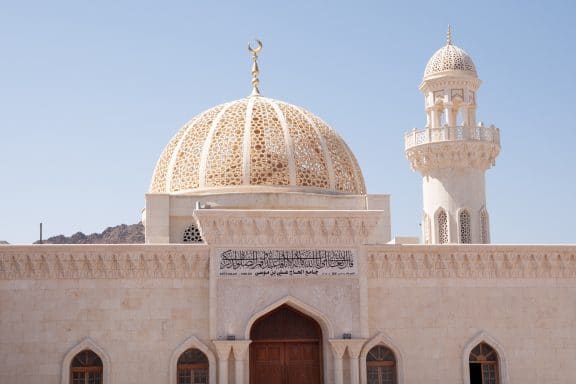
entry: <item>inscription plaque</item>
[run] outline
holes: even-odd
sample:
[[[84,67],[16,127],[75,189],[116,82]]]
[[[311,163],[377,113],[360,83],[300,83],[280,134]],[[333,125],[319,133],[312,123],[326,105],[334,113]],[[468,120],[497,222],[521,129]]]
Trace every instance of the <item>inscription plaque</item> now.
[[[293,249],[289,250],[283,249],[218,249],[218,276],[245,276],[268,277],[295,277],[318,276],[342,276],[357,275],[356,252],[351,249]]]

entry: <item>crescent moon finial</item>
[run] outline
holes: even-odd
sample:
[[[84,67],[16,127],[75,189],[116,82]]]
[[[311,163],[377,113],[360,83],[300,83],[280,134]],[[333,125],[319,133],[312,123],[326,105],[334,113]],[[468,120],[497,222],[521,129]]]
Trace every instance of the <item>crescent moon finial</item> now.
[[[258,46],[256,48],[252,48],[249,41],[248,46],[248,50],[252,55],[252,59],[253,63],[252,68],[252,79],[251,83],[253,88],[250,96],[260,96],[260,92],[258,88],[259,83],[259,79],[258,77],[259,73],[259,69],[257,61],[258,55],[262,49],[263,45],[259,39],[255,39]]]
[[[248,50],[249,52],[257,55],[262,49],[263,45],[261,41],[258,39],[254,39],[258,45],[256,48],[252,48],[249,41],[248,46]]]

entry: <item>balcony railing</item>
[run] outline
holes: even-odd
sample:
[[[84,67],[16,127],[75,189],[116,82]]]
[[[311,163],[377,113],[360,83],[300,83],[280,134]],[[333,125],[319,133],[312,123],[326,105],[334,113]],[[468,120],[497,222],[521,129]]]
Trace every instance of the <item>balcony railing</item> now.
[[[415,129],[405,134],[405,150],[423,144],[450,141],[479,141],[493,143],[499,145],[500,143],[499,129],[492,125],[488,127],[480,126],[460,126],[433,128],[427,128],[419,130]]]

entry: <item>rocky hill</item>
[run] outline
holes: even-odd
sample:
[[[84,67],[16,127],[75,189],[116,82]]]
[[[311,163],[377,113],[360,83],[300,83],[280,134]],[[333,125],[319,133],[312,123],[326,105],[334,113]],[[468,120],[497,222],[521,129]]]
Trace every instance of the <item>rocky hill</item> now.
[[[68,237],[61,235],[56,236],[43,240],[43,244],[113,244],[144,243],[144,227],[142,223],[140,223],[129,225],[123,224],[113,227],[108,227],[101,233],[95,233],[88,235],[81,232],[78,232]],[[39,244],[38,240],[35,244]]]

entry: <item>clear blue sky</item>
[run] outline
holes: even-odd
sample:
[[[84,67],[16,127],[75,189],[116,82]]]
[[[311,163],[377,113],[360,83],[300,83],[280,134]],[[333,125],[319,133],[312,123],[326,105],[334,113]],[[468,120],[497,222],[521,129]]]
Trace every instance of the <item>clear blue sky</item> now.
[[[501,128],[502,149],[496,167],[487,172],[487,196],[493,243],[576,243],[576,150],[576,22],[576,1],[478,1],[472,2],[410,1],[282,1],[0,1],[0,239],[15,243],[36,241],[39,221],[45,223],[45,237],[59,234],[92,233],[117,224],[138,222],[156,160],[167,142],[188,119],[214,105],[247,96],[250,91],[250,60],[245,44],[257,35],[265,46],[260,59],[262,94],[303,106],[327,121],[343,136],[356,155],[363,170],[369,193],[391,193],[392,235],[420,234],[421,176],[411,171],[403,153],[403,132],[424,125],[423,98],[418,89],[427,59],[444,44],[446,25],[453,25],[453,42],[471,54],[483,83],[478,96],[478,119]]]

